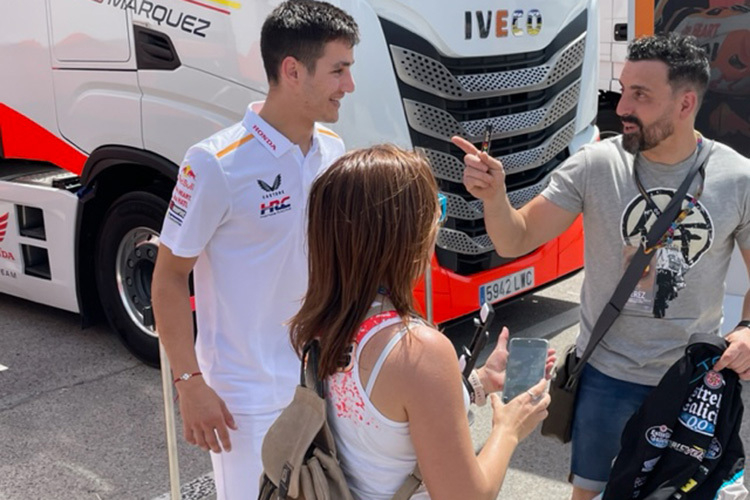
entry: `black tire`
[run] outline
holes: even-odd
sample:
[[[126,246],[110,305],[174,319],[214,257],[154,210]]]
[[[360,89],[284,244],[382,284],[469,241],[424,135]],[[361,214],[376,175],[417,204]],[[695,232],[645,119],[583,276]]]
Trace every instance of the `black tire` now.
[[[600,96],[598,113],[596,123],[600,131],[600,139],[604,140],[608,138],[613,137],[622,133],[622,123],[619,117],[616,113],[616,109],[619,99],[619,95],[613,93],[609,93],[605,96]]]
[[[600,130],[600,137],[602,140],[613,137],[622,133],[622,124],[614,109],[605,109],[599,111],[597,118],[597,125]]]
[[[143,325],[143,311],[146,306],[151,306],[151,281],[158,248],[159,234],[168,203],[160,197],[149,192],[133,192],[122,196],[114,202],[105,215],[98,237],[95,264],[97,286],[102,306],[110,324],[133,355],[148,365],[159,366],[159,346],[155,330]]]

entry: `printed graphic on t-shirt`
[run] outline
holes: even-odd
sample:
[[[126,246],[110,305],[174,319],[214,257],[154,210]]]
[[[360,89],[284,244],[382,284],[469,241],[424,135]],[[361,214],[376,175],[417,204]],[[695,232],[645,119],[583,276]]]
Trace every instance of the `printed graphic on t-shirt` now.
[[[260,218],[264,218],[276,215],[291,210],[291,197],[287,195],[281,187],[282,183],[282,177],[279,173],[270,184],[262,179],[257,179],[258,186],[260,187],[262,192],[259,210]]]
[[[701,257],[710,247],[713,241],[714,231],[712,219],[703,205],[699,201],[687,217],[675,227],[670,241],[656,251],[651,265],[655,267],[656,273],[652,312],[654,317],[661,318],[665,316],[670,303],[677,298],[679,293],[685,286],[685,274]],[[641,239],[645,237],[658,216],[649,206],[642,196],[638,195],[627,206],[623,212],[621,230],[624,245],[631,246]],[[675,191],[671,189],[658,188],[647,191],[652,200],[662,210],[666,207]],[[684,209],[690,199],[688,194],[683,204]]]
[[[181,226],[187,213],[188,208],[191,200],[197,177],[190,165],[187,165],[181,169],[169,204],[168,215],[169,219]]]

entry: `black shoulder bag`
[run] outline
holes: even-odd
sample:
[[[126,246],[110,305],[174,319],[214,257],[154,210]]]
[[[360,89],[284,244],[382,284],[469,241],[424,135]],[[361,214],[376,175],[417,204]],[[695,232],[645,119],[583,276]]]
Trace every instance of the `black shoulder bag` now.
[[[698,171],[705,178],[704,166],[713,146],[713,141],[704,140],[695,162],[669,203],[654,223],[624,273],[611,298],[604,308],[593,328],[590,340],[582,356],[577,358],[575,344],[568,346],[560,360],[550,385],[551,402],[548,408],[548,417],[543,421],[541,431],[542,435],[553,437],[565,443],[571,440],[575,403],[580,373],[596,347],[617,318],[653,256],[652,252],[665,235],[673,222],[681,216],[682,203],[689,188]]]

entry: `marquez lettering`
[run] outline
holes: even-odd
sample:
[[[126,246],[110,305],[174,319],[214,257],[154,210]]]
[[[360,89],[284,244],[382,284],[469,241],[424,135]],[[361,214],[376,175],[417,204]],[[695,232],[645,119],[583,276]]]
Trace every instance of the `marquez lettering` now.
[[[160,26],[164,23],[169,26],[200,37],[206,37],[205,30],[211,26],[211,21],[200,18],[148,0],[106,0],[106,4],[124,10],[128,9],[132,11],[133,15],[142,16],[153,21]],[[97,3],[104,4],[105,0],[92,0]]]

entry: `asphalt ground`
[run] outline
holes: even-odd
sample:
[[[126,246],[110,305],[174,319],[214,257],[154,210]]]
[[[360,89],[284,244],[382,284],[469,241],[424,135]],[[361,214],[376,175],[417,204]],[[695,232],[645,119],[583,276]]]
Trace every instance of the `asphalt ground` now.
[[[114,334],[104,324],[81,330],[79,316],[0,294],[0,500],[43,500],[168,499],[169,482],[160,373],[131,357]],[[512,335],[549,338],[551,345],[559,349],[573,341],[577,328],[581,273],[544,290],[498,307],[492,336],[485,355],[494,347],[499,326],[508,325]],[[567,499],[571,491],[566,482],[569,464],[569,447],[534,432],[516,451],[499,499]],[[179,440],[179,457],[183,499],[214,499],[210,461],[207,454]],[[476,409],[472,433],[477,450],[483,444],[490,430],[491,410],[488,406]],[[470,320],[451,325],[445,330],[457,346],[468,343],[474,329]],[[747,446],[750,428],[744,421],[743,440]],[[745,405],[750,402],[745,392]]]

